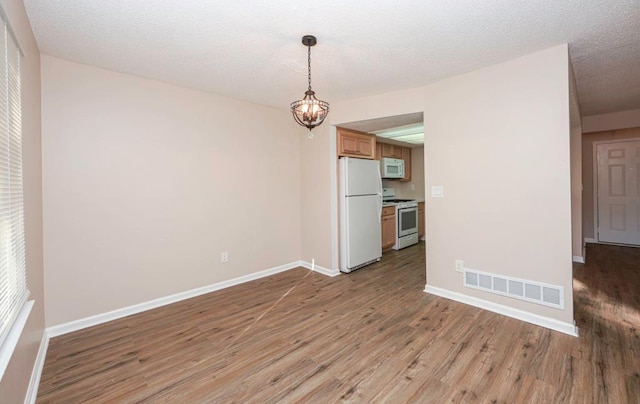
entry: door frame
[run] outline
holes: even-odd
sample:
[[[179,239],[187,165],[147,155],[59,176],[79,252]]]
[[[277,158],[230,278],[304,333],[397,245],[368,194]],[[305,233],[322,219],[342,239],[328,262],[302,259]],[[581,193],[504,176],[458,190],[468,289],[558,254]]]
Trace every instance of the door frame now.
[[[617,139],[594,141],[592,146],[593,159],[592,157],[593,165],[593,171],[592,175],[593,181],[593,210],[594,236],[596,243],[603,244],[607,244],[634,247],[640,247],[640,245],[626,244],[613,243],[600,241],[599,236],[599,221],[598,215],[599,209],[597,196],[599,184],[597,150],[597,145],[633,142],[640,141],[640,136],[635,138],[631,138]]]

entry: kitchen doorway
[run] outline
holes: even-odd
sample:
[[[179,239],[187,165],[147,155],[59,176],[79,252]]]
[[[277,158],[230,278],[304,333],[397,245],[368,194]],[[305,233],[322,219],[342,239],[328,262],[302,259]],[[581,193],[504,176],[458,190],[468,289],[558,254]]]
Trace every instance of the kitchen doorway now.
[[[375,137],[376,151],[374,156],[365,156],[369,159],[379,161],[384,158],[401,160],[405,163],[405,175],[399,177],[382,179],[382,188],[387,192],[392,191],[394,202],[387,196],[380,220],[382,239],[383,261],[393,260],[408,254],[398,254],[398,250],[404,250],[415,249],[424,260],[425,250],[424,246],[425,218],[424,204],[425,200],[424,139],[423,112],[336,124],[335,127]],[[402,224],[397,221],[404,216],[397,213],[398,200],[409,201],[420,205],[419,224],[420,235],[415,234],[414,237],[419,239],[418,245],[412,243],[398,242],[398,236],[405,234],[397,228],[402,229]],[[340,241],[340,182],[340,175],[336,174],[335,186],[337,199],[335,213],[336,225],[331,227],[335,236],[333,245],[334,255],[334,262],[341,263],[344,246]],[[341,138],[337,128],[334,132],[334,154],[337,173],[338,161],[342,147]],[[365,266],[359,270],[366,270]],[[391,237],[389,231],[394,233]]]

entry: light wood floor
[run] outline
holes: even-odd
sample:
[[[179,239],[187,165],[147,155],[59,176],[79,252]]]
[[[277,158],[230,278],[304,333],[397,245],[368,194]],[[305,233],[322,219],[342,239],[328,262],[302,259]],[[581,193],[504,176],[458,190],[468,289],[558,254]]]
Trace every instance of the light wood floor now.
[[[640,249],[589,245],[587,251],[588,265],[575,265],[575,305],[580,337],[576,338],[424,293],[424,245],[386,254],[380,263],[333,279],[300,268],[53,339],[50,344],[39,389],[38,403],[114,402],[243,403],[308,402],[419,402],[424,403],[469,402],[544,403],[639,403],[640,392]]]

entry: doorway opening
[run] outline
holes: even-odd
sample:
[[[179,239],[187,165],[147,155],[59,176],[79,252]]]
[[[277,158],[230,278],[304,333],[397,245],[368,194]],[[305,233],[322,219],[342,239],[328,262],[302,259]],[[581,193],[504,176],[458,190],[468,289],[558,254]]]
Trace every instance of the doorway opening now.
[[[332,226],[333,238],[334,261],[339,267],[342,263],[345,247],[340,232],[341,225],[345,219],[341,213],[340,189],[341,181],[338,162],[340,156],[360,157],[342,153],[343,145],[340,130],[352,131],[356,134],[365,134],[375,138],[375,155],[364,158],[376,161],[378,166],[383,158],[401,160],[404,164],[404,174],[395,178],[381,178],[384,202],[379,219],[381,230],[382,261],[385,262],[407,256],[407,250],[412,249],[424,260],[425,250],[424,246],[426,233],[425,204],[424,135],[423,112],[414,113],[336,124],[336,137],[335,167],[336,177],[335,184],[336,199],[334,220],[336,225]],[[416,233],[403,231],[403,226],[408,226],[411,217],[415,218]],[[407,206],[398,211],[401,199],[406,204],[416,204],[411,207]],[[407,243],[407,236],[416,238],[416,243]],[[366,266],[358,270],[366,271]],[[416,213],[412,217],[412,210]],[[405,223],[400,221],[403,217]]]
[[[595,190],[595,200],[596,238],[598,242],[634,246],[640,246],[640,172],[640,139],[627,139],[622,140],[603,142],[594,142],[594,149],[596,163],[594,168]]]

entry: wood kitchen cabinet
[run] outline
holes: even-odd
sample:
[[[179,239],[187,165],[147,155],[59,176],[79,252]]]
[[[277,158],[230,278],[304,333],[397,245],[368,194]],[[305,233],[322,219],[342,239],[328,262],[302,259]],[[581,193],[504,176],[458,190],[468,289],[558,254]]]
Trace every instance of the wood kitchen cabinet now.
[[[402,151],[403,147],[395,145],[387,144],[383,143],[382,146],[382,157],[384,157],[402,159],[403,154]]]
[[[419,202],[418,205],[418,235],[419,239],[422,239],[425,235],[425,202]]]
[[[383,207],[382,212],[381,222],[382,240],[382,252],[390,251],[395,244],[396,238],[396,228],[395,224],[396,218],[396,210],[394,205],[389,207]]]
[[[405,162],[404,167],[405,171],[404,173],[404,177],[399,181],[410,181],[411,179],[411,148],[403,147],[402,150],[402,158]]]
[[[374,159],[376,151],[376,137],[365,133],[341,128],[337,128],[337,153],[339,157],[342,156],[353,157],[367,159]]]

